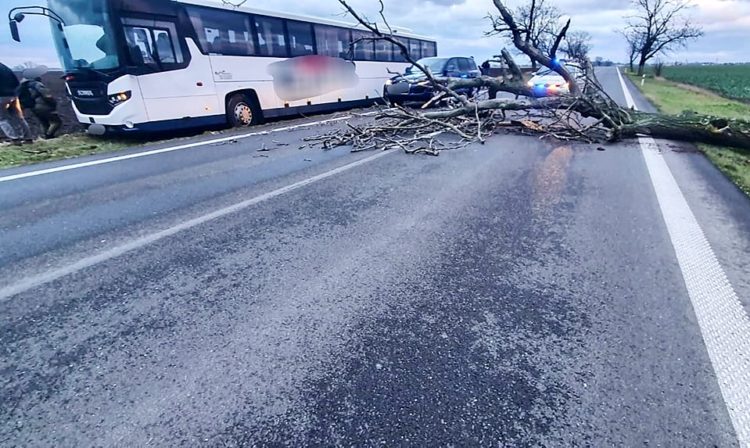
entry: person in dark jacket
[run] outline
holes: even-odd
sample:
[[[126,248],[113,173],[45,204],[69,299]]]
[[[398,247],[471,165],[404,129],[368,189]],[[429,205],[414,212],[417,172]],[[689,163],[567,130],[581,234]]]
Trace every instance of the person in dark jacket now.
[[[481,64],[480,69],[482,73],[483,76],[489,76],[489,74],[491,66],[489,60],[486,60]]]
[[[23,116],[22,110],[16,96],[16,92],[19,86],[19,82],[12,70],[0,62],[0,130],[10,139],[13,144],[20,145],[25,141],[30,143],[32,140],[31,132],[27,123]]]
[[[54,138],[56,133],[62,126],[62,121],[57,112],[57,102],[54,96],[42,82],[40,76],[33,79],[23,79],[18,90],[18,97],[23,108],[30,109],[40,123],[42,128],[42,134],[45,139]]]

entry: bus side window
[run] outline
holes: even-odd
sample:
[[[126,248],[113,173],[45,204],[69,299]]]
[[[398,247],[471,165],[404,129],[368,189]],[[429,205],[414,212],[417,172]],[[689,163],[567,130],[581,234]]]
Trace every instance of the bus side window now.
[[[168,63],[173,64],[178,62],[176,58],[172,40],[168,32],[164,30],[155,30],[154,34],[155,34],[156,39],[155,46],[157,55],[161,63]]]
[[[354,59],[357,60],[370,61],[375,60],[374,55],[374,43],[372,39],[375,36],[371,33],[362,31],[353,31],[352,33],[354,45]]]
[[[289,38],[289,43],[291,56],[297,56],[310,55],[315,53],[312,30],[312,25],[308,23],[298,22],[289,20],[287,23],[287,27]]]
[[[409,39],[409,54],[415,61],[420,59],[423,57],[421,53],[421,46],[420,41],[419,41],[415,39]]]
[[[185,63],[182,50],[176,38],[177,34],[175,24],[171,22],[136,19],[132,18],[122,18],[130,62],[136,66],[149,66],[153,69],[174,69],[176,65]]]
[[[421,48],[422,52],[421,57],[425,58],[426,57],[433,57],[437,56],[436,45],[434,42],[422,41],[421,44]]]
[[[151,38],[151,34],[147,28],[134,26],[126,26],[125,29],[131,62],[135,65],[146,65],[155,63],[153,49],[153,42]]]
[[[375,40],[375,60],[380,61],[391,61],[393,52],[391,43],[385,40]]]
[[[255,46],[249,15],[225,11],[219,11],[212,9],[195,6],[189,6],[186,8],[203,52],[211,54],[236,55],[244,56],[255,54]]]
[[[394,44],[393,53],[394,51],[393,58],[394,62],[405,62],[407,61],[401,51],[400,47]],[[404,38],[396,38],[398,42],[404,45],[408,51],[409,47],[409,43],[408,39]]]
[[[350,53],[352,39],[351,36],[351,32],[349,29],[337,28],[337,37],[336,48],[338,51],[340,59],[341,58],[347,59],[351,58]]]
[[[281,19],[266,17],[255,16],[255,22],[258,38],[259,49],[258,54],[266,56],[287,57],[287,51],[284,33],[283,23]]]
[[[350,31],[347,29],[324,25],[315,25],[315,35],[317,47],[317,54],[338,58],[346,59],[350,58],[350,43],[351,45]]]
[[[219,36],[219,30],[214,28],[204,27],[205,42],[205,46],[208,53],[218,53],[214,47],[214,42]]]

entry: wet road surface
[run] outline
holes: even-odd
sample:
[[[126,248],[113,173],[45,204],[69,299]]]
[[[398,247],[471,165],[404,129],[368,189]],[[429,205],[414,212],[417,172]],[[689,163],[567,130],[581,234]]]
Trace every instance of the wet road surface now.
[[[0,296],[0,446],[738,446],[737,440],[640,150],[633,142],[606,146],[552,143],[521,136],[497,135],[486,143],[430,157],[297,148],[304,137],[344,126],[337,122],[0,183],[0,287],[4,290],[59,268],[65,273]],[[678,181],[691,180],[685,195],[707,235],[742,302],[747,308],[748,217],[750,202],[690,152],[667,156]],[[125,252],[116,249],[252,198],[262,198],[247,206],[169,233]],[[602,72],[602,82],[615,92],[616,73]],[[100,255],[96,262],[76,267],[76,262]],[[37,168],[0,172],[1,177]]]

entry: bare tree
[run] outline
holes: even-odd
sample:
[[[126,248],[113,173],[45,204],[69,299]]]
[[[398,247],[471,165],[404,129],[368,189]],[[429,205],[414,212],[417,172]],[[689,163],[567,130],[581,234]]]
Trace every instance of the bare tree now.
[[[580,93],[576,81],[572,76],[557,60],[557,52],[569,29],[571,23],[570,18],[564,26],[545,43],[542,49],[535,44],[528,25],[534,22],[533,10],[541,11],[538,0],[532,0],[528,10],[532,12],[532,19],[525,23],[516,21],[514,14],[502,1],[492,0],[500,16],[490,16],[493,28],[488,34],[509,35],[516,49],[527,56],[532,62],[533,67],[541,64],[555,71],[562,76],[570,86],[571,92],[576,95]],[[523,17],[522,11],[516,13]],[[553,43],[548,44],[549,40]]]
[[[658,55],[678,47],[685,47],[690,40],[695,39],[703,35],[702,29],[692,24],[685,14],[691,6],[690,0],[630,0],[637,11],[636,15],[629,18],[625,33],[633,38],[633,43],[637,42],[638,74],[642,75],[647,62]]]
[[[658,77],[662,77],[663,71],[665,64],[663,60],[657,59],[653,65],[654,76]]]
[[[441,150],[461,147],[473,142],[484,143],[491,134],[510,131],[553,139],[592,142],[616,141],[646,135],[659,138],[750,148],[750,121],[689,113],[670,115],[638,111],[620,106],[610,97],[597,80],[590,61],[585,62],[585,84],[581,88],[565,67],[553,57],[570,27],[570,20],[557,35],[548,51],[543,51],[526,41],[521,26],[503,0],[492,0],[500,16],[493,19],[493,31],[509,33],[515,48],[533,60],[557,72],[569,83],[570,92],[547,98],[537,98],[537,90],[529,86],[507,50],[503,49],[502,55],[509,68],[509,75],[497,77],[484,76],[457,80],[431,76],[430,72],[409,56],[406,48],[396,39],[388,26],[381,6],[381,16],[386,25],[382,27],[365,19],[343,0],[338,0],[359,23],[374,34],[374,38],[386,40],[397,46],[405,57],[421,71],[437,93],[428,104],[435,102],[435,98],[447,98],[445,107],[435,110],[408,109],[398,105],[381,109],[374,121],[364,125],[348,124],[348,131],[337,130],[327,134],[309,137],[308,141],[321,143],[326,148],[347,145],[354,151],[373,149],[400,149],[408,153],[439,154]],[[517,95],[516,99],[486,99],[481,95],[468,98],[455,92],[467,89],[492,89]],[[460,140],[439,138],[443,134],[453,135]]]
[[[638,56],[641,46],[641,35],[631,30],[625,30],[621,32],[621,33],[626,40],[628,46],[629,68],[630,72],[635,72],[635,62]]]
[[[32,61],[26,61],[16,66],[13,69],[18,72],[22,72],[27,69],[35,68],[39,66],[40,65]]]
[[[552,5],[548,4],[546,0],[531,0],[519,6],[516,10],[514,15],[517,19],[517,26],[522,35],[522,38],[526,44],[537,48],[543,52],[549,52],[554,44],[556,38],[559,34],[561,28],[560,24],[562,16],[558,8]],[[506,34],[510,31],[500,17],[489,16],[493,22],[493,29],[489,34]],[[538,62],[532,58],[531,61],[533,70],[537,70]]]
[[[584,62],[588,60],[588,55],[591,49],[591,44],[590,44],[592,37],[588,32],[582,31],[571,31],[573,32],[568,32],[565,38],[562,51],[566,54],[569,59],[575,60],[580,62]]]

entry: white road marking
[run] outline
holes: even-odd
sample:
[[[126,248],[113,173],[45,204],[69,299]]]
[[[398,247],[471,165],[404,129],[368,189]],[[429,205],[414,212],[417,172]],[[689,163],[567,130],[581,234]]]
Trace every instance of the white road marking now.
[[[625,98],[626,102],[626,106],[630,108],[631,107],[637,110],[638,108],[627,85],[624,80],[621,73],[620,69],[616,68],[619,80],[621,84]]]
[[[0,288],[0,302],[6,301],[13,296],[106,261],[156,242],[160,240],[205,223],[237,212],[252,206],[285,194],[376,160],[398,151],[383,151],[370,156],[283,187],[217,210],[151,234],[144,236],[94,255],[83,258],[68,265],[59,267],[43,273],[22,279],[16,283]]]
[[[660,208],[670,236],[689,296],[696,314],[700,329],[730,417],[741,447],[750,447],[750,318],[744,309],[679,187],[656,142],[651,137],[640,137],[639,141]],[[635,107],[635,103],[619,69],[617,69],[619,78],[628,106]]]
[[[0,183],[49,174],[100,165],[155,155],[165,153],[221,143],[229,141],[243,139],[256,136],[289,131],[313,126],[351,119],[355,115],[349,115],[338,117],[319,121],[284,127],[263,131],[253,132],[175,146],[118,156],[77,163],[38,170],[0,177]],[[357,115],[364,116],[368,116],[378,112],[369,112]]]

